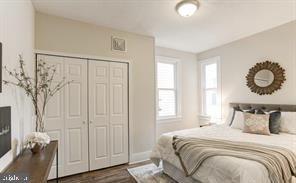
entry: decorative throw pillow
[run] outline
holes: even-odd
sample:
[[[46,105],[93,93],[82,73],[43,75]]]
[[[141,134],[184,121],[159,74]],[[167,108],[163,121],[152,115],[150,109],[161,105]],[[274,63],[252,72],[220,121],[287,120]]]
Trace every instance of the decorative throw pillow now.
[[[231,108],[228,113],[225,123],[226,125],[231,126],[235,113],[235,110],[232,108]]]
[[[248,133],[259,134],[266,135],[270,135],[269,126],[269,114],[256,114],[244,113],[244,127],[243,132]]]
[[[246,110],[242,110],[239,108],[232,108],[234,109],[233,114],[233,116],[230,124],[231,128],[240,129],[242,130],[244,127],[244,119],[243,115],[244,111],[246,113],[253,113],[251,114],[255,113],[255,110],[253,109]]]
[[[248,113],[255,114],[255,111],[257,110],[253,109],[249,109],[245,110],[241,110],[244,112]]]
[[[235,108],[234,109],[238,111],[250,113],[254,114],[256,111],[255,109],[251,108],[247,109]]]
[[[239,111],[235,111],[234,113],[234,117],[232,122],[231,124],[231,128],[240,129],[242,130],[244,126],[244,117],[243,112]]]
[[[269,127],[270,133],[277,134],[279,134],[280,130],[281,120],[281,112],[279,111],[272,111],[266,112],[260,109],[256,111],[256,114],[268,114],[270,115],[269,120]]]
[[[256,109],[255,114],[266,114],[266,112],[261,109]]]
[[[296,112],[282,112],[281,115],[281,120],[280,131],[283,132],[294,134],[296,134]]]

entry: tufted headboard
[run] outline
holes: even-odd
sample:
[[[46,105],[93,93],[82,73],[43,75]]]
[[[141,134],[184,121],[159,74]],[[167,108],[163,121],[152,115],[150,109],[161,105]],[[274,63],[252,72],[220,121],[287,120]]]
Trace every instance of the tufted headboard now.
[[[230,107],[236,107],[244,110],[245,109],[261,109],[265,111],[279,110],[281,111],[292,112],[296,112],[296,105],[292,105],[278,104],[264,104],[240,103],[230,103]]]

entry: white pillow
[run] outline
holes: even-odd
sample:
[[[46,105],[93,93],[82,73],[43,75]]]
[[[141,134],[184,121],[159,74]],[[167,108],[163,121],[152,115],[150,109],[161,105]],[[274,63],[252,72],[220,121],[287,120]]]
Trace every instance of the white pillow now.
[[[296,112],[281,112],[281,122],[280,131],[283,132],[287,133],[296,134]]]
[[[231,128],[240,129],[242,130],[244,127],[244,117],[243,112],[239,111],[235,111],[234,117],[233,121],[231,125]]]
[[[232,107],[229,111],[229,112],[225,121],[225,124],[228,126],[230,126],[232,122],[234,115],[235,112],[233,108]]]

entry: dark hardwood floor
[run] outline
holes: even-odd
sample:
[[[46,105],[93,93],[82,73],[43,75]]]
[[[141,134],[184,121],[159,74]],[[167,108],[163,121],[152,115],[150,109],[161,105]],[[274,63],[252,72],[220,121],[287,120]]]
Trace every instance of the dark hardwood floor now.
[[[128,173],[127,168],[131,168],[151,163],[151,161],[147,161],[139,163],[130,165],[126,164],[112,167],[99,170],[95,171],[88,172],[75,175],[61,178],[59,179],[59,183],[136,183],[132,176]],[[50,183],[55,183],[55,180],[50,180],[52,181],[47,181]]]

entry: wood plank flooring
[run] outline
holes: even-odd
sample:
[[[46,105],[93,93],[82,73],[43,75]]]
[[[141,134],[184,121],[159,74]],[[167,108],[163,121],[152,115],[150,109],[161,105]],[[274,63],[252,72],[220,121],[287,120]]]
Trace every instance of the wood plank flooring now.
[[[59,183],[136,183],[132,176],[128,173],[127,168],[131,168],[151,163],[151,161],[147,161],[143,162],[131,165],[126,164],[103,169],[95,171],[88,172],[75,175],[62,178],[59,179]],[[48,183],[55,183],[55,180],[50,180],[52,181],[48,181]]]

